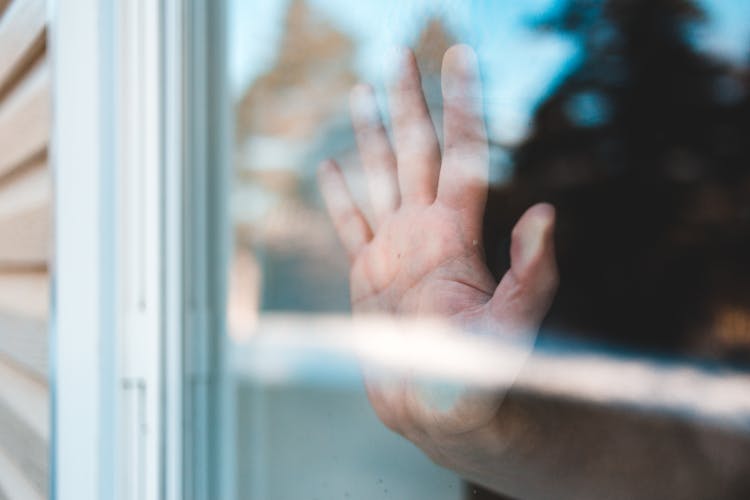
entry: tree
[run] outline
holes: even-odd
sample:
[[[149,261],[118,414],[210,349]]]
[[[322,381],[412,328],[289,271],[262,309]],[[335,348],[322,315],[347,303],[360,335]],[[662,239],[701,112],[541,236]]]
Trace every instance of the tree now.
[[[690,351],[699,342],[703,354],[709,354],[705,340],[718,313],[727,304],[750,312],[750,268],[742,254],[750,255],[750,209],[750,174],[747,105],[736,101],[722,88],[748,84],[736,76],[737,69],[698,51],[693,40],[694,30],[707,16],[690,0],[570,0],[535,23],[536,30],[575,39],[581,54],[558,79],[557,84],[536,108],[531,136],[515,151],[516,167],[513,183],[491,198],[487,215],[489,242],[507,230],[524,205],[543,198],[557,205],[559,216],[558,246],[562,284],[547,327],[610,339],[641,348]],[[508,263],[496,249],[498,269]]]

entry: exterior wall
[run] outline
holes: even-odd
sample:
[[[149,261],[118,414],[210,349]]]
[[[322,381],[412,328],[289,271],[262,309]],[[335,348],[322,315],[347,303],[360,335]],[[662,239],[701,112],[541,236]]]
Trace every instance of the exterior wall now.
[[[52,200],[51,174],[47,159],[50,130],[50,68],[46,44],[46,0],[0,0],[0,498],[12,500],[44,498],[48,492],[49,401],[48,374],[49,263],[52,226],[51,206]]]

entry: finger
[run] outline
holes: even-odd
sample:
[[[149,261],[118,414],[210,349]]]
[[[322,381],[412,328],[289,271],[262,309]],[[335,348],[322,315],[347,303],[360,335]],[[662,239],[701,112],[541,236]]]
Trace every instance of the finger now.
[[[398,174],[402,203],[428,204],[433,202],[436,195],[440,164],[440,147],[422,90],[421,79],[414,54],[408,49],[404,49],[401,56],[400,73],[396,83],[390,90],[390,104],[398,167]]]
[[[558,287],[559,278],[554,246],[555,209],[552,205],[541,203],[529,208],[519,220],[512,232],[511,251],[511,267],[499,284],[490,302],[491,312],[510,331],[525,333],[535,332],[548,311]]]
[[[361,84],[354,87],[350,97],[350,109],[357,142],[368,185],[369,194],[376,224],[380,224],[382,220],[398,208],[400,201],[400,196],[396,168],[396,159],[382,123],[373,91],[368,85]]]
[[[329,160],[322,163],[318,171],[318,178],[321,191],[328,211],[338,235],[350,257],[354,257],[372,238],[372,232],[364,216],[354,201],[341,170],[334,161]]]
[[[455,45],[448,50],[443,58],[442,83],[444,114],[444,132],[445,142],[443,162],[440,175],[438,198],[442,203],[465,212],[480,228],[487,195],[488,173],[488,140],[482,113],[482,100],[477,59],[474,50],[465,45]]]

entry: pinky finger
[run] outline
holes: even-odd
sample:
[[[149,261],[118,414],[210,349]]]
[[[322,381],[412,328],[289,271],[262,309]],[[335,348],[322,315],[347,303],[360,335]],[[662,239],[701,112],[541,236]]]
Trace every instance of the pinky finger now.
[[[354,201],[345,179],[338,165],[333,160],[328,160],[322,163],[318,171],[318,179],[320,187],[327,209],[337,233],[348,254],[353,258],[372,238],[372,231],[365,217]]]

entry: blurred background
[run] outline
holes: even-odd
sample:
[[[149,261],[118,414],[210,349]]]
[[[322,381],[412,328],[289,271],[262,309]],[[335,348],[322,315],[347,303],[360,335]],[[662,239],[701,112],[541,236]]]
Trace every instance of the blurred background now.
[[[747,359],[747,259],[750,216],[748,123],[750,40],[750,6],[740,1],[631,1],[411,2],[397,7],[376,2],[348,10],[335,1],[266,2],[256,11],[252,1],[235,4],[230,50],[236,98],[235,158],[232,209],[237,249],[249,249],[257,276],[258,302],[264,311],[344,311],[348,308],[346,264],[321,207],[314,174],[320,160],[338,157],[361,192],[356,152],[346,105],[349,88],[360,80],[377,87],[385,110],[384,88],[393,72],[393,47],[413,46],[425,77],[424,86],[439,131],[440,127],[439,71],[443,52],[453,43],[468,42],[478,50],[484,74],[485,104],[493,148],[493,189],[486,215],[486,242],[492,267],[499,275],[507,268],[507,239],[513,223],[530,204],[546,199],[559,209],[558,241],[563,282],[548,328],[653,349],[680,350],[713,357]]]

